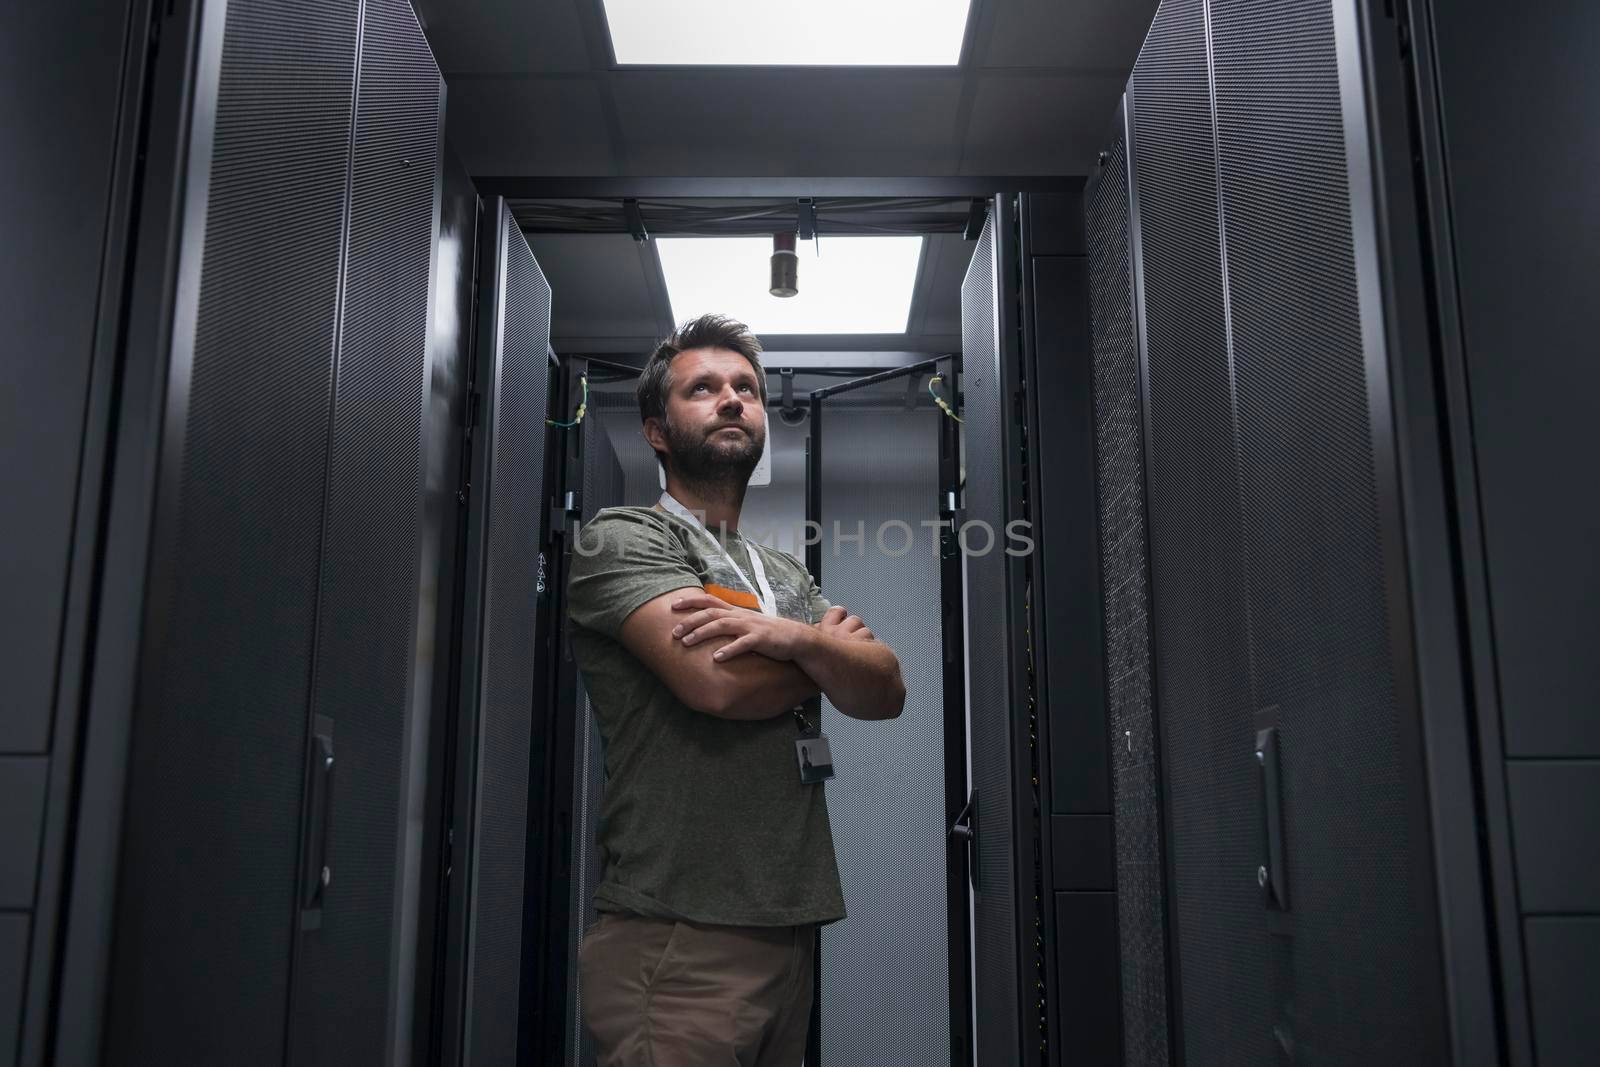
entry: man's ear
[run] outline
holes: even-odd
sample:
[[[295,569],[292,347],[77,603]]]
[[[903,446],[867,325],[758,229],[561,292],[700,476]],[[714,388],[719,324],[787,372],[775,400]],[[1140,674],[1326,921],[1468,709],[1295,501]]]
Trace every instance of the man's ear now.
[[[665,431],[664,420],[657,416],[650,416],[644,420],[642,429],[644,437],[652,449],[664,480],[667,463],[662,457],[670,454],[667,435]]]
[[[666,447],[666,435],[660,418],[656,416],[649,416],[643,422],[642,432],[647,442],[655,452],[660,453],[668,451]]]

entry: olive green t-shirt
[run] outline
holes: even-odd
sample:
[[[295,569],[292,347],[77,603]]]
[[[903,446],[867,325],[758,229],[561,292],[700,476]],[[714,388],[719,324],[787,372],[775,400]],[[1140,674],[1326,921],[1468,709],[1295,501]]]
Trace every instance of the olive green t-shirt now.
[[[845,916],[823,784],[801,784],[795,746],[800,727],[790,712],[755,722],[721,718],[689,708],[619,642],[622,622],[643,603],[675,589],[716,585],[747,596],[750,588],[696,525],[651,507],[605,508],[581,527],[572,557],[567,596],[572,648],[602,735],[607,778],[598,834],[605,870],[594,897],[597,910],[711,924],[777,926],[832,922]],[[781,616],[813,625],[829,607],[802,564],[786,553],[716,530],[717,541],[753,579],[747,552],[759,551]]]

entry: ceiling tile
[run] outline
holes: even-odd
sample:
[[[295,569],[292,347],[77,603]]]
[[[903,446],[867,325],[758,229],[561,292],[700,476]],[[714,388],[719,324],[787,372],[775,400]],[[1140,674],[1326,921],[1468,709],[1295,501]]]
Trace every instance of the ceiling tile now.
[[[1067,175],[1087,173],[1110,125],[1125,80],[1122,75],[991,75],[981,78],[968,131],[962,169],[966,174]]]
[[[656,337],[662,330],[655,313],[638,245],[627,235],[563,234],[530,234],[527,240],[552,288],[552,336],[558,338],[606,337]],[[653,250],[645,249],[646,256],[653,256]]]
[[[586,0],[413,0],[442,72],[506,73],[581,71],[590,69],[589,55],[576,5]]]
[[[447,79],[447,134],[469,172],[475,175],[609,175],[615,170],[598,89],[589,78],[471,78],[459,76]]]
[[[996,0],[993,30],[986,56],[979,58],[984,67],[1037,67],[1129,72],[1154,16],[1157,0]]]
[[[627,170],[633,174],[751,176],[798,175],[933,175],[953,173],[957,158],[952,139],[961,81],[958,73],[866,71],[694,71],[623,71],[612,75],[622,134],[628,150]]]

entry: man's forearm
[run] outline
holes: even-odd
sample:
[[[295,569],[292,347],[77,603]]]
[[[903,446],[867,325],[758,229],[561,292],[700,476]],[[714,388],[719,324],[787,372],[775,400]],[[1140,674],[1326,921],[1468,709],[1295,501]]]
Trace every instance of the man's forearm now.
[[[728,718],[755,720],[775,717],[821,693],[820,685],[795,662],[775,660],[756,652],[750,652],[714,667],[719,688],[712,700],[716,714]],[[707,645],[711,650],[731,642],[730,638],[708,640]]]
[[[793,661],[815,684],[837,709],[850,717],[872,720],[898,717],[903,708],[905,692],[897,658],[887,645],[877,640],[850,640],[815,632]]]

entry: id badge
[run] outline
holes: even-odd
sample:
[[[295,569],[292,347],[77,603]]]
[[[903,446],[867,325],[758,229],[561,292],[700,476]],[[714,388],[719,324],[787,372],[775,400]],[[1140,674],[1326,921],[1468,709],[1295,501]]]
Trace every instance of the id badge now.
[[[823,782],[835,776],[828,739],[824,734],[813,737],[801,738],[796,741],[797,757],[802,784],[813,784]]]

